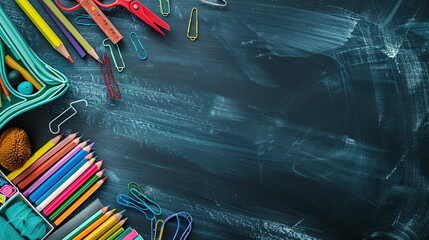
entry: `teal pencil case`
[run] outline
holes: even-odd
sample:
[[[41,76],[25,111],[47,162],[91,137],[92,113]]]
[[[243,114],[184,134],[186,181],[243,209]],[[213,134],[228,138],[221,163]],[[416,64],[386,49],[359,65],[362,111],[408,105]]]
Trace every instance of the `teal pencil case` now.
[[[6,98],[2,98],[2,107],[0,107],[0,129],[8,122],[15,117],[24,112],[52,101],[64,94],[69,89],[69,81],[63,74],[45,63],[38,57],[23,38],[0,5],[0,74],[5,86],[10,93],[10,103]],[[13,70],[5,64],[5,57],[8,55],[25,70],[30,73],[41,86],[39,90],[35,88],[31,94],[24,94],[17,91],[16,86],[13,87],[8,79],[8,72]]]

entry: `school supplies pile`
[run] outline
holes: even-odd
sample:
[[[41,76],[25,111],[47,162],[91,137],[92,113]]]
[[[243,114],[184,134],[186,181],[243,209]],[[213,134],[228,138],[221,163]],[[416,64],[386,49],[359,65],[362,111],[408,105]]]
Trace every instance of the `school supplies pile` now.
[[[45,104],[56,99],[66,92],[69,86],[69,80],[61,73],[40,60],[34,52],[30,48],[1,7],[0,8],[0,83],[1,87],[0,96],[0,125],[0,129],[9,121],[16,116],[35,107]],[[1,101],[3,93],[6,97],[7,101]]]
[[[35,204],[37,210],[42,213],[57,227],[80,206],[84,202],[103,184],[107,177],[102,178],[105,169],[100,171],[103,161],[96,162],[96,157],[91,150],[94,144],[87,141],[81,141],[81,138],[76,133],[69,135],[61,140],[62,134],[49,141],[30,158],[23,167],[10,173],[7,177],[11,181],[23,192],[23,196],[28,198],[31,202]]]

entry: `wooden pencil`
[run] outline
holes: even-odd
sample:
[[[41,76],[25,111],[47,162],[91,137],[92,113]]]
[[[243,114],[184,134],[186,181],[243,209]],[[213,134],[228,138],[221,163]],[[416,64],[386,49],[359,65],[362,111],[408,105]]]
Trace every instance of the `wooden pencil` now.
[[[81,232],[84,230],[101,217],[107,212],[108,208],[109,207],[104,207],[98,211],[93,215],[85,221],[82,223],[71,232],[63,238],[61,239],[64,240],[71,240]]]
[[[56,218],[66,211],[69,206],[70,206],[79,198],[89,189],[102,177],[104,170],[99,172],[93,176],[71,196],[56,209],[49,217],[52,221],[56,220]]]
[[[3,91],[3,92],[8,100],[10,102],[11,102],[10,93],[8,89],[6,87],[2,78],[0,76],[0,84]],[[0,108],[1,106],[1,91],[0,93]]]
[[[28,168],[36,161],[46,153],[53,147],[57,144],[63,135],[62,133],[61,135],[57,136],[49,141],[43,146],[35,153],[31,156],[29,160],[28,159],[24,166],[19,169],[12,172],[8,175],[7,176],[9,180],[13,180],[20,174]]]
[[[54,221],[55,226],[58,226],[69,216],[84,202],[99,188],[101,187],[101,186],[105,181],[107,177],[105,177],[105,178],[99,181],[95,184],[84,194],[74,203],[60,216]]]
[[[112,215],[115,210],[115,209],[112,210],[106,213],[90,225],[79,233],[78,235],[73,238],[73,240],[80,240],[82,239],[89,234],[95,229],[108,219]]]
[[[34,24],[44,36],[55,50],[57,51],[71,62],[73,63],[73,60],[67,50],[63,43],[55,33],[43,19],[30,3],[28,0],[14,0],[26,14]]]
[[[88,180],[99,170],[103,162],[104,161],[100,161],[100,162],[95,163],[87,170],[76,180],[69,186],[44,209],[43,212],[46,216],[48,216],[73,194],[75,192]],[[105,173],[104,172],[103,170],[101,174]]]
[[[99,238],[97,239],[100,240],[107,240],[108,238],[114,234],[121,228],[128,218],[124,218],[126,219],[123,219],[117,223],[111,228],[106,232]]]
[[[119,229],[110,236],[106,239],[108,240],[114,240],[126,230],[122,227]]]
[[[50,150],[40,158],[36,161],[28,168],[23,172],[16,177],[12,182],[16,185],[31,173],[55,154],[62,149],[74,139],[76,138],[77,133],[73,133],[75,134],[71,134],[65,138],[60,142],[57,144]]]
[[[43,210],[47,206],[67,188],[79,177],[95,162],[95,158],[92,158],[92,159],[88,161],[82,166],[71,176],[51,193],[51,194],[36,207],[39,212]]]
[[[94,230],[88,235],[83,239],[85,240],[89,240],[98,239],[105,233],[119,222],[122,217],[123,212],[125,212],[125,210],[112,216],[104,222],[98,227]]]
[[[99,56],[97,54],[94,49],[87,41],[72,24],[64,15],[52,0],[42,0],[46,5],[59,20],[71,34],[76,40],[85,50],[91,56],[98,61],[100,60]]]
[[[65,147],[60,150],[45,162],[38,167],[20,182],[18,184],[18,188],[23,189],[26,187],[53,165],[79,144],[81,138],[77,138],[72,141],[72,142],[68,143]]]

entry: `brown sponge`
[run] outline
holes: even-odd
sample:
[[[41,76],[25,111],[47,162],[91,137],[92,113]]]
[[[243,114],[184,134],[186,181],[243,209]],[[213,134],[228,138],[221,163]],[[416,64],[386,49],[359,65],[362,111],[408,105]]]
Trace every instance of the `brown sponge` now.
[[[0,137],[0,164],[9,171],[13,171],[18,169],[22,167],[31,156],[31,149],[30,142],[29,138],[27,134],[24,129],[14,127],[6,130],[3,133]]]

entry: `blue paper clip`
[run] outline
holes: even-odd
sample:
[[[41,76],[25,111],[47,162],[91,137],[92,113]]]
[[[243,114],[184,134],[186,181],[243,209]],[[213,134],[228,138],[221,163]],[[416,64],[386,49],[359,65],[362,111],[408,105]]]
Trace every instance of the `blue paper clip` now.
[[[146,51],[143,46],[138,36],[135,32],[131,32],[130,34],[130,38],[135,48],[136,52],[138,56],[141,60],[146,60],[148,56]],[[135,35],[141,48],[142,48],[145,54],[145,57],[141,57],[139,53],[139,51],[136,44],[135,43],[133,39],[132,35]]]
[[[165,225],[167,222],[175,217],[177,220],[177,226],[175,234],[172,240],[176,239],[178,233],[180,228],[180,218],[184,219],[188,221],[188,225],[186,229],[184,231],[180,238],[180,240],[186,240],[191,232],[193,219],[191,215],[189,213],[185,212],[178,212],[180,213],[173,214],[166,218],[164,221],[160,220],[157,221],[155,227],[155,232],[152,239],[156,240],[158,227],[158,223],[162,223],[162,225],[159,231],[158,238],[158,240],[161,240],[164,231]]]
[[[94,21],[90,21],[92,22],[90,23],[83,22],[80,22],[79,19],[85,19],[92,20],[92,19],[90,15],[86,14],[82,14],[78,16],[75,19],[76,24],[84,26],[99,26],[95,23],[92,23]]]
[[[121,194],[117,196],[117,202],[122,205],[128,207],[133,208],[143,213],[148,221],[152,221],[163,212],[160,206],[155,202],[143,194],[138,184],[134,183],[130,183],[128,187],[129,193],[129,195]],[[147,202],[155,206],[158,209],[154,209],[149,206],[146,202]],[[150,212],[153,216],[154,217],[149,217],[146,212]]]

